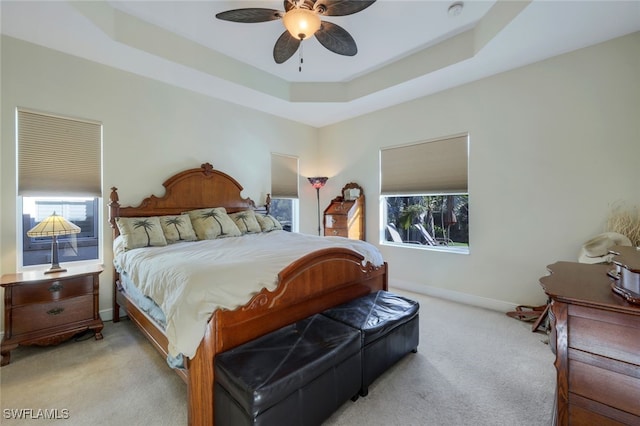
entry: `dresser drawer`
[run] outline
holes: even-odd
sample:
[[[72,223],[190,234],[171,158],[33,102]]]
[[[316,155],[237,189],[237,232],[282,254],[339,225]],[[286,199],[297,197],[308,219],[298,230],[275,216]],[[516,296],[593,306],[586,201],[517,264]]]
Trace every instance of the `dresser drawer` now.
[[[580,361],[572,360],[569,370],[569,388],[573,393],[608,406],[640,417],[640,383],[640,377],[636,377],[608,369],[602,368]],[[618,362],[620,372],[626,369],[633,373],[636,369]],[[602,364],[615,369],[616,363],[608,360],[611,365]],[[586,356],[584,361],[590,361]]]
[[[33,304],[14,308],[12,311],[12,330],[14,335],[16,335],[84,320],[92,320],[94,317],[93,294],[89,294],[78,297],[47,303]]]
[[[325,228],[325,236],[335,236],[348,237],[348,229],[344,228]]]
[[[570,306],[569,329],[569,347],[634,364],[640,365],[640,316],[635,315],[617,314],[581,307]]]
[[[624,414],[618,415],[618,412],[613,409],[607,410],[615,416],[617,415],[625,419],[629,418],[629,421],[620,421],[615,419],[587,409],[576,404],[570,403],[569,406],[569,423],[573,426],[627,426],[635,421],[633,417]],[[575,399],[574,394],[569,395],[570,400]]]
[[[325,228],[347,228],[347,217],[343,215],[325,215]]]
[[[33,303],[42,303],[93,293],[93,276],[76,277],[71,279],[53,281],[38,283],[31,283],[13,286],[11,290],[12,292],[12,306],[18,306]]]

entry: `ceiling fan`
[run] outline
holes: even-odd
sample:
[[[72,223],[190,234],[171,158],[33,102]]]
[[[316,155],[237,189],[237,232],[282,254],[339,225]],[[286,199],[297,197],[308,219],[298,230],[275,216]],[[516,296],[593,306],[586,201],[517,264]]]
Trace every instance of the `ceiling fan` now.
[[[376,0],[284,0],[284,11],[264,8],[247,8],[224,11],[216,14],[216,18],[228,21],[244,23],[256,23],[282,19],[286,30],[276,41],[273,51],[273,56],[276,63],[281,64],[288,60],[298,49],[302,41],[314,35],[323,46],[334,53],[347,56],[354,56],[357,52],[357,46],[352,36],[343,28],[331,22],[321,20],[320,16],[343,16],[353,14],[361,11],[373,4]]]

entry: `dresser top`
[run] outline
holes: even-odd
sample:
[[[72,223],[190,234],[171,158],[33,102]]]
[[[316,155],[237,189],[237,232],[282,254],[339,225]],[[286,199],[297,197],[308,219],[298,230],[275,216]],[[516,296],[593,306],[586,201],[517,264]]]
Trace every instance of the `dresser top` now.
[[[640,315],[640,306],[629,303],[622,297],[614,293],[611,286],[614,281],[608,274],[616,266],[611,264],[588,264],[573,262],[560,261],[546,267],[550,272],[549,276],[541,277],[540,282],[546,294],[551,298],[569,303],[593,306],[619,311],[624,311],[635,314]]]

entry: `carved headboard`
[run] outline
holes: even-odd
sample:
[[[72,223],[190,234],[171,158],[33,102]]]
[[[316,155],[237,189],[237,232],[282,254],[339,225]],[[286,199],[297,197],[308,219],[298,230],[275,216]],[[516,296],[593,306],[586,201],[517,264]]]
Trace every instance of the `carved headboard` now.
[[[234,178],[220,171],[214,169],[210,163],[204,163],[200,167],[183,171],[167,179],[163,184],[165,188],[165,195],[161,197],[152,195],[144,199],[138,207],[121,207],[116,187],[111,188],[109,207],[109,221],[112,228],[114,238],[120,234],[115,219],[117,217],[138,217],[172,215],[178,215],[190,210],[212,207],[223,207],[230,213],[250,209],[264,213],[268,213],[270,201],[270,197],[268,193],[265,207],[257,208],[254,202],[249,198],[243,198],[240,194],[243,188]]]

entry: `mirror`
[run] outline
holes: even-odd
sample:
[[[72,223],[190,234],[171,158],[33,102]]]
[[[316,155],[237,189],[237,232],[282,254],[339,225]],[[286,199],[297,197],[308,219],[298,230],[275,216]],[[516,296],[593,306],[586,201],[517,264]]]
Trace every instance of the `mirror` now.
[[[362,188],[358,185],[354,183],[349,183],[343,188],[342,193],[343,199],[346,201],[350,201],[358,199],[362,194]]]

